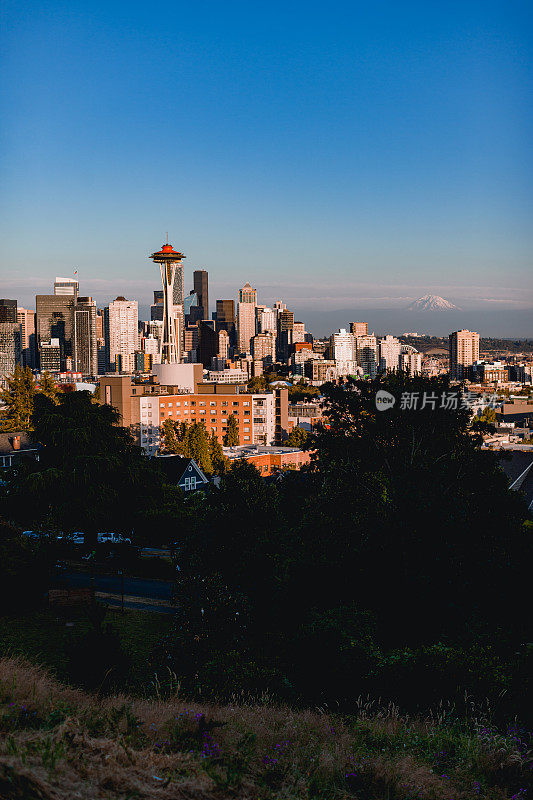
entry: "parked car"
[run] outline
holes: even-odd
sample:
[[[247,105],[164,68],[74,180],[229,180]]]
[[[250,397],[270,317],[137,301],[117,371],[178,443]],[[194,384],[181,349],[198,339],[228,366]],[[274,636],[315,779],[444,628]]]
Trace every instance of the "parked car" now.
[[[22,535],[27,537],[31,539],[39,539],[41,535],[41,534],[35,531],[29,530],[22,532]]]
[[[71,539],[74,544],[83,545],[85,542],[85,534],[81,532],[73,532]]]
[[[98,542],[102,544],[106,543],[117,544],[122,544],[126,543],[131,544],[131,539],[127,537],[123,537],[122,534],[111,532],[102,532],[97,534]]]

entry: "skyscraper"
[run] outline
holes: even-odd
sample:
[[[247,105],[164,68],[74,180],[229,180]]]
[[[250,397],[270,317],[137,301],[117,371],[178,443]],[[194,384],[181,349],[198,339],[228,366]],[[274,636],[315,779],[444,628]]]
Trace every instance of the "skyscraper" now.
[[[0,299],[0,322],[6,322],[17,323],[17,300],[5,299]]]
[[[16,322],[0,322],[0,388],[5,388],[7,385],[7,377],[13,374],[16,366],[21,363],[21,340],[20,325]]]
[[[357,337],[360,336],[364,336],[368,335],[368,322],[350,322],[350,333]]]
[[[363,376],[367,376],[371,378],[375,377],[377,373],[378,359],[378,349],[377,340],[374,334],[369,335],[355,337],[356,347],[356,353],[357,363],[363,372]]]
[[[234,300],[216,300],[216,327],[217,331],[224,330],[228,333],[230,345],[235,345],[236,324],[235,313],[235,305]]]
[[[97,332],[96,327],[97,314],[96,303],[91,297],[78,297],[74,312],[74,340],[73,367],[74,371],[80,372],[84,375],[93,376],[98,374]]]
[[[79,284],[77,279],[64,278],[56,276],[54,284],[54,295],[59,296],[72,296],[77,297],[79,290]]]
[[[138,306],[137,301],[129,301],[122,297],[118,297],[104,309],[104,327],[106,354],[107,369],[119,372],[130,372],[133,368],[133,356],[138,347]]]
[[[17,320],[20,325],[21,337],[22,359],[23,365],[34,369],[36,365],[36,359],[35,355],[36,351],[36,316],[35,311],[17,307]]]
[[[209,310],[208,287],[208,272],[205,270],[195,270],[193,273],[193,280],[194,292],[197,296],[198,300],[198,306],[202,308],[202,320],[209,320]]]
[[[450,375],[452,379],[461,380],[466,377],[467,368],[479,359],[479,333],[467,330],[460,330],[449,335],[450,367]]]
[[[66,367],[66,360],[72,356],[73,341],[73,316],[76,297],[72,294],[69,295],[36,295],[36,339],[39,358],[43,343],[50,343],[52,338],[58,339],[59,344],[62,369]]]
[[[237,332],[238,340],[237,345],[240,353],[250,353],[250,342],[255,333],[255,308],[257,300],[257,291],[247,282],[239,292],[239,298],[237,314]]]
[[[380,371],[384,372],[397,371],[400,367],[400,360],[401,344],[398,339],[391,335],[386,335],[384,338],[380,339],[379,346],[379,353],[380,357],[379,362]]]

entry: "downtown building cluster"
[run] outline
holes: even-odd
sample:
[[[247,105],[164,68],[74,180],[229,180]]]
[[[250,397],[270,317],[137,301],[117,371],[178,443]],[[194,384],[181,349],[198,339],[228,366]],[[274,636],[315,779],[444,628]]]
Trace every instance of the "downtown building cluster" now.
[[[185,295],[183,255],[167,243],[150,257],[160,269],[162,288],[155,290],[148,320],[139,320],[138,302],[120,296],[101,309],[92,297],[80,294],[78,278],[55,278],[52,293],[37,295],[34,311],[19,307],[16,300],[0,299],[0,381],[4,382],[18,364],[30,367],[37,376],[47,371],[60,383],[80,384],[84,388],[100,384],[100,400],[118,407],[124,424],[132,430],[139,444],[152,455],[161,448],[161,427],[166,418],[181,422],[201,421],[223,443],[230,413],[238,420],[239,443],[246,447],[280,447],[294,424],[310,428],[321,417],[318,404],[288,403],[286,386],[274,381],[264,392],[252,392],[246,387],[250,380],[272,372],[290,381],[302,380],[315,386],[349,376],[371,379],[393,370],[430,377],[449,370],[452,378],[458,380],[495,376],[499,367],[479,360],[479,334],[464,330],[449,334],[449,360],[422,354],[411,344],[389,334],[378,338],[365,322],[353,322],[324,339],[315,339],[281,299],[268,306],[261,303],[255,288],[245,282],[235,299],[218,299],[210,306],[208,271],[201,269],[193,271],[191,290]]]

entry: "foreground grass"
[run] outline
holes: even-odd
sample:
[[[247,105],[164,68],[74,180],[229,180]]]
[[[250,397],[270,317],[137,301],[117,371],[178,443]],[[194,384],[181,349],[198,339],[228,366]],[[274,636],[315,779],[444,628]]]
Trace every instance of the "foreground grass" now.
[[[67,617],[51,609],[45,609],[21,615],[0,616],[0,657],[13,655],[26,657],[31,663],[42,664],[63,680],[69,680],[67,654],[69,642],[75,637],[84,637],[90,626],[89,618],[83,612]],[[150,657],[153,647],[167,630],[172,618],[156,613],[127,610],[123,614],[118,610],[108,609],[105,620],[118,632],[122,646],[131,659],[131,667],[128,674],[123,676],[123,684],[130,691],[141,690],[153,679],[153,672],[149,666]]]
[[[481,721],[446,718],[413,719],[400,716],[394,708],[379,711],[361,705],[359,714],[351,717],[291,709],[268,704],[220,706],[183,701],[176,697],[153,701],[123,697],[100,698],[61,685],[44,670],[16,659],[0,660],[0,797],[20,800],[114,799],[226,798],[299,800],[356,798],[363,800],[459,800],[470,798],[505,800],[525,798],[530,769],[523,732],[512,730],[503,736]]]

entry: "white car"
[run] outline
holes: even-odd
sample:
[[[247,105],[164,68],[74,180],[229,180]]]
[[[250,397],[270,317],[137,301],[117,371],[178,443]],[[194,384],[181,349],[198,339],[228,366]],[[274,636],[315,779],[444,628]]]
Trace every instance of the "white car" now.
[[[37,532],[29,530],[22,532],[22,535],[32,539],[39,539],[41,535]]]
[[[85,534],[81,532],[73,532],[71,536],[71,539],[74,544],[84,544],[85,540]]]

